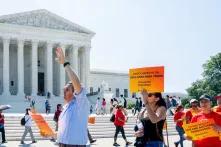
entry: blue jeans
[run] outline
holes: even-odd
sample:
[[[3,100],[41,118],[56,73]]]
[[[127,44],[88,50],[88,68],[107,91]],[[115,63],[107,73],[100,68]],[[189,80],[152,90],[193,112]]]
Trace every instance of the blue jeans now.
[[[163,142],[161,141],[148,141],[145,146],[146,147],[163,147]]]
[[[185,133],[182,127],[176,126],[176,129],[180,138],[180,140],[174,143],[176,144],[180,144],[181,146],[182,147],[183,147],[183,141],[185,140],[184,137],[184,133]]]

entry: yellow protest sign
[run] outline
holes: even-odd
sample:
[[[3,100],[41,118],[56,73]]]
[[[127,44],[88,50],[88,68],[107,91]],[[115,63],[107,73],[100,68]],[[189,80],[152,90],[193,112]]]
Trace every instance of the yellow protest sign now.
[[[148,67],[142,68],[130,69],[129,73],[130,77],[130,91],[131,93],[135,92],[139,92],[143,90],[144,89],[148,91],[149,92],[163,92],[164,90],[164,67],[162,66],[158,66],[160,67]]]
[[[215,123],[213,119],[209,119],[207,120],[203,120],[199,122],[194,123],[186,124],[183,125],[184,130],[187,136],[192,137],[192,140],[199,140],[209,137],[219,137],[219,135],[217,131],[215,131],[213,127]]]

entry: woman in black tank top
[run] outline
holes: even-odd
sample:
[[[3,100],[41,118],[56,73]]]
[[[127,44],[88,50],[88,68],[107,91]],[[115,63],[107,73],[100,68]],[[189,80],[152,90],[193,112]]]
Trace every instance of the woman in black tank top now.
[[[163,128],[166,117],[166,104],[163,98],[162,97],[161,93],[156,92],[154,93],[148,93],[145,91],[142,92],[143,97],[143,101],[145,105],[145,112],[141,121],[144,127],[142,130],[143,132],[140,134],[144,134],[143,138],[144,136],[145,143],[144,147],[163,147]]]

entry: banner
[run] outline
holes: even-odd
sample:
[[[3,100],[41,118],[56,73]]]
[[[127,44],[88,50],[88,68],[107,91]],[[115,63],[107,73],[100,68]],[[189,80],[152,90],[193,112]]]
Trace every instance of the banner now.
[[[184,130],[187,136],[192,137],[192,140],[199,140],[209,137],[219,137],[219,135],[217,131],[215,131],[213,127],[215,123],[213,119],[207,119],[209,120],[205,120],[198,122],[194,123],[186,124],[183,125]]]
[[[44,137],[55,137],[56,135],[52,129],[50,127],[43,117],[42,115],[36,113],[32,113],[34,114],[31,114],[32,118],[35,122],[40,131],[40,135]]]
[[[149,92],[164,92],[164,66],[161,66],[157,67],[148,67],[142,68],[130,69],[129,73],[130,79],[130,91],[131,93],[135,92],[139,92],[143,90],[144,89],[148,91]]]

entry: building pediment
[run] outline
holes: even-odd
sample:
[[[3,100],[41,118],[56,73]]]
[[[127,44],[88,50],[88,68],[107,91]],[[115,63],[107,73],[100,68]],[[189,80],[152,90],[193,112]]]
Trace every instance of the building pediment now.
[[[0,23],[12,24],[19,25],[36,27],[53,29],[58,30],[62,30],[66,31],[82,33],[89,34],[93,34],[95,33],[91,31],[66,19],[48,11],[43,9],[39,9],[41,10],[37,10],[19,13],[1,16],[0,17]]]

